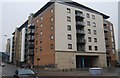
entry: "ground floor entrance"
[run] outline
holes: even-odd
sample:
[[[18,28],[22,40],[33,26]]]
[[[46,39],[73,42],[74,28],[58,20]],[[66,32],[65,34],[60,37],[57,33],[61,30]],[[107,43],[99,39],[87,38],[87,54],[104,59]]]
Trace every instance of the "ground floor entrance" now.
[[[95,66],[95,62],[97,62],[98,56],[84,56],[76,55],[76,68],[81,68],[94,67]]]

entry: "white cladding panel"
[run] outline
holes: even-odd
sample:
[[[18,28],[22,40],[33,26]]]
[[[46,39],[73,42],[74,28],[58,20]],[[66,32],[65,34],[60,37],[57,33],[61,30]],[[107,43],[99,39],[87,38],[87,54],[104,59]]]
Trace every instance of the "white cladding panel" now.
[[[13,39],[12,38],[14,37],[11,37],[10,42],[10,53],[9,62],[12,62],[12,56],[13,58],[12,53],[12,45]]]
[[[21,61],[24,61],[25,47],[25,28],[23,28],[22,31],[22,38],[21,51]]]
[[[74,18],[75,14],[74,10],[71,9],[71,13],[67,13],[67,8],[71,8],[68,6],[57,3],[55,3],[55,50],[60,51],[76,51],[76,36],[75,21],[75,16]],[[67,34],[71,34],[72,36],[72,40],[68,40],[67,35]],[[67,29],[67,25],[71,25],[71,31],[68,31]],[[67,20],[67,16],[70,16],[71,18],[71,22],[68,22]],[[68,49],[68,44],[72,44],[72,49]]]
[[[76,25],[75,14],[75,10],[82,11],[85,16],[84,20],[85,24],[85,25],[84,29],[86,34],[85,36],[86,42],[85,47],[85,51],[88,52],[104,52],[106,51],[105,46],[104,32],[103,23],[103,17],[101,15],[86,11],[87,10],[83,10],[73,7],[72,7],[65,5],[57,3],[55,3],[55,50],[58,51],[75,51],[77,50],[76,37]],[[68,40],[67,38],[67,34],[71,34],[72,36],[72,40]],[[68,31],[67,29],[67,25],[71,25],[72,29],[72,31]],[[74,47],[70,50],[68,49],[68,45],[69,43],[73,45],[71,46]],[[68,22],[67,20],[67,16],[70,16],[71,18],[71,22]],[[90,14],[90,18],[86,18],[86,13],[89,13]],[[88,42],[88,37],[91,37],[92,38],[92,42]],[[93,34],[93,30],[96,30],[97,34],[98,35],[95,35]],[[71,11],[71,13],[67,13],[67,9],[68,7]],[[87,20],[88,22],[89,20],[91,25],[89,26],[87,26]],[[94,41],[94,37],[95,39],[96,37],[98,42],[96,44]],[[92,50],[89,50],[88,46],[90,45],[92,46]],[[89,29],[91,30],[91,34],[86,33],[88,32],[88,28]],[[96,27],[93,27],[93,22],[97,23],[96,24]],[[95,48],[93,47],[98,46],[98,50],[96,51],[95,50]],[[92,15],[95,15],[95,19],[92,19]]]

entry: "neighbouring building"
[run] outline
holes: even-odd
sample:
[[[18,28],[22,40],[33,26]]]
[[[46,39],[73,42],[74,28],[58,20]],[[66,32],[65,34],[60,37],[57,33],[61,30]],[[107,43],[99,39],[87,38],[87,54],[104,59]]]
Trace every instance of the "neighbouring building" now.
[[[6,47],[6,51],[9,55],[10,51],[10,39],[8,37]]]
[[[13,46],[14,44],[13,53],[13,60],[17,60],[14,62],[16,62],[21,58],[20,53],[23,53],[24,57],[25,59],[26,57],[26,62],[32,64],[30,65],[39,66],[54,66],[58,69],[80,68],[89,67],[97,67],[95,66],[101,67],[105,67],[113,65],[116,61],[115,41],[114,37],[113,24],[106,20],[110,17],[102,13],[92,9],[88,7],[72,1],[70,2],[65,2],[61,0],[55,0],[55,2],[49,2],[40,9],[40,10],[33,14],[33,13],[29,16],[27,21],[25,22],[27,26],[21,25],[23,26],[15,30],[13,38]],[[22,37],[20,31],[24,29],[22,28],[26,28],[25,33]],[[26,48],[22,48],[22,52],[20,48],[22,45]],[[107,42],[110,46],[108,47]],[[109,35],[109,37],[107,36],[105,35]]]
[[[12,62],[16,65],[20,65],[20,63],[22,63],[26,62],[27,58],[26,60],[26,43],[25,45],[26,39],[26,32],[27,22],[26,22],[18,28],[16,28],[14,33],[13,34],[12,41],[11,39],[12,42],[11,47],[12,45],[11,49],[12,48],[10,52],[10,62]]]
[[[114,66],[118,60],[117,61],[117,56],[115,42],[115,37],[114,39],[115,35],[114,37],[114,31],[113,24],[110,22],[106,20],[104,20],[104,32],[105,36],[106,50],[106,54],[107,58],[106,56],[107,60],[107,66]]]

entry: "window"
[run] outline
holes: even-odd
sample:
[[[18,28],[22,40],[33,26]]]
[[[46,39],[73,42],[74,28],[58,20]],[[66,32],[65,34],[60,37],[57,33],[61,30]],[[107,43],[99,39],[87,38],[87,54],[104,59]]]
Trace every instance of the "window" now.
[[[89,46],[89,50],[92,50],[92,46]]]
[[[42,31],[41,30],[40,35],[42,35]]]
[[[113,28],[110,24],[110,30],[113,30]]]
[[[52,14],[54,10],[53,11],[53,7],[50,11]]]
[[[112,48],[115,48],[115,45],[113,41],[112,44]]]
[[[40,27],[42,28],[43,26],[41,23]]]
[[[68,44],[68,49],[72,49],[72,44]]]
[[[38,43],[38,41],[36,41],[36,46]]]
[[[92,42],[91,37],[88,37],[88,42]]]
[[[71,22],[71,17],[67,16],[67,21],[70,22]]]
[[[96,35],[97,34],[95,29],[94,31],[93,29],[93,34]]]
[[[86,17],[89,18],[90,18],[90,15],[87,13],[86,12]]]
[[[97,42],[97,38],[94,38],[94,42]]]
[[[93,27],[96,27],[96,23],[94,21],[93,23]]]
[[[36,22],[38,23],[38,18]]]
[[[71,11],[68,7],[67,9],[67,13],[71,13]]]
[[[36,37],[38,34],[39,33],[36,33]]]
[[[53,24],[50,28],[51,31],[54,30]]]
[[[70,31],[71,31],[71,26],[69,25],[67,25],[67,30]]]
[[[42,51],[42,47],[40,47],[40,51]]]
[[[72,38],[71,34],[68,34],[68,40],[72,40]]]
[[[98,46],[95,46],[95,51],[98,51]]]
[[[50,49],[54,49],[54,45],[52,43],[50,46]]]
[[[42,41],[39,42],[42,43]]]
[[[90,26],[90,21],[87,21],[87,26]]]
[[[36,32],[38,28],[38,27],[37,25],[35,28]]]
[[[89,28],[88,30],[88,34],[91,34],[91,30]]]
[[[44,18],[41,16],[40,19],[41,20]]]
[[[50,39],[53,40],[54,38],[54,36],[52,35],[50,35]]]
[[[113,48],[112,50],[113,54],[115,54],[115,50]]]
[[[113,32],[111,31],[110,30],[111,36],[113,36]]]
[[[52,16],[50,19],[51,22],[54,20]]]
[[[95,19],[95,15],[92,15],[92,19]]]
[[[36,52],[38,52],[38,48],[36,48]]]

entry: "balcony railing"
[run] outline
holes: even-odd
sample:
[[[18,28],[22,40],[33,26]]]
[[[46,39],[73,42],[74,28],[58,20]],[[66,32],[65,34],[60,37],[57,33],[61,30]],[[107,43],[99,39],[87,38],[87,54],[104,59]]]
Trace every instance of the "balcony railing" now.
[[[78,17],[80,17],[84,18],[85,17],[84,14],[78,13],[75,15]]]
[[[103,31],[108,32],[108,29],[106,28],[103,29],[105,30]]]
[[[81,34],[85,34],[85,31],[83,30],[77,30],[77,33]]]
[[[85,26],[85,23],[83,22],[78,21],[77,20],[76,25]]]
[[[107,22],[107,20],[103,20],[103,24],[105,25],[109,24]]]
[[[86,40],[84,39],[78,39],[77,42],[80,43],[86,43]]]

